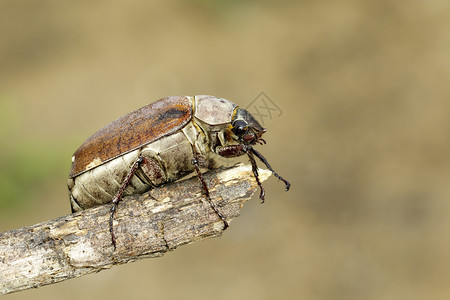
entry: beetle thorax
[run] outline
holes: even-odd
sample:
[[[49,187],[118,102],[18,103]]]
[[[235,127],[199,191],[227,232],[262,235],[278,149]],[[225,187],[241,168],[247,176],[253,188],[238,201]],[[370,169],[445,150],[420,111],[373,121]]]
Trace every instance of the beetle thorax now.
[[[231,122],[234,111],[237,105],[226,99],[205,95],[198,96],[195,96],[195,103],[194,118],[196,122],[206,136],[208,146],[211,151],[214,152],[215,148],[219,146],[225,146],[229,143],[226,132],[228,127]]]

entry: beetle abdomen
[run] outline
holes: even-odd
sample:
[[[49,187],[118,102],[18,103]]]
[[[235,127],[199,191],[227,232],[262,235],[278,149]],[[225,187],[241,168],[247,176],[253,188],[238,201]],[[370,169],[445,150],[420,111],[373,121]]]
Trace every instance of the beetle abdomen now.
[[[141,148],[120,156],[86,172],[85,172],[74,178],[69,178],[69,192],[71,196],[72,207],[73,211],[84,209],[110,202],[121,186],[131,167],[139,156],[144,158],[144,162],[139,168],[126,189],[124,195],[143,193],[151,188],[165,183],[169,181],[174,181],[190,173],[194,170],[192,163],[192,155],[193,147],[192,142],[195,143],[200,138],[200,134],[191,122],[185,128],[175,133],[155,141]]]
[[[126,177],[133,162],[138,158],[139,150],[135,150],[108,162],[98,167],[81,174],[75,178],[69,178],[69,193],[71,197],[72,207],[73,212],[83,209],[110,202],[119,189],[123,181]],[[143,182],[138,177],[134,175],[125,193],[134,193],[143,192],[149,189],[149,185]]]

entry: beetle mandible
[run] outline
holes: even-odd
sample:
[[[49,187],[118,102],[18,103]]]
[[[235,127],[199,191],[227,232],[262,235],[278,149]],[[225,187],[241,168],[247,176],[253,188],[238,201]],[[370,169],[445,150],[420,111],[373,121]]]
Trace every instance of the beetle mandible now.
[[[113,217],[122,196],[143,193],[154,187],[176,180],[196,170],[206,197],[210,200],[208,189],[199,167],[214,168],[219,167],[219,157],[231,158],[247,154],[252,166],[252,170],[260,190],[260,200],[264,202],[265,191],[259,179],[256,162],[254,156],[261,160],[274,175],[285,183],[287,191],[290,187],[290,183],[276,173],[264,157],[252,147],[257,143],[265,145],[265,140],[261,137],[266,131],[248,111],[225,99],[206,95],[197,96],[174,96],[166,97],[125,115],[102,128],[84,142],[76,151],[72,157],[72,163],[68,181],[68,186],[72,212],[78,211],[106,203],[112,203],[109,223],[112,243],[115,249],[116,243],[113,227]],[[224,229],[228,227],[228,223],[217,207],[209,200],[212,208],[224,222]]]

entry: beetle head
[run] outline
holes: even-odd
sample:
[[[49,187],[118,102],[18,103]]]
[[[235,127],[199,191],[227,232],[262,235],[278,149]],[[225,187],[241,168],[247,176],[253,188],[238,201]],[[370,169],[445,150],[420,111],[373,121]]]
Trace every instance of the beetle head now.
[[[253,145],[257,143],[265,143],[264,139],[261,138],[262,134],[266,132],[266,129],[262,127],[259,123],[247,110],[237,107],[234,112],[231,124],[232,138],[236,141],[241,144],[249,145]]]

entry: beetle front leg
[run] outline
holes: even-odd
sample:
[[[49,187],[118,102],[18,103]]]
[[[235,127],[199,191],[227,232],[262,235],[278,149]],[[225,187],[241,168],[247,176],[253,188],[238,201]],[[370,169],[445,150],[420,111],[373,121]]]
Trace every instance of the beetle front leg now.
[[[274,175],[276,178],[284,182],[285,184],[286,191],[288,191],[290,188],[290,183],[282,177],[276,172],[274,171],[268,162],[263,155],[256,150],[252,147],[250,148],[251,152],[251,153],[255,154],[266,166]]]
[[[264,203],[265,199],[265,191],[259,179],[259,173],[258,175],[257,165],[252,153],[251,152],[247,152],[247,154],[251,163],[253,173],[258,185],[260,188],[260,197],[261,203]]]
[[[220,147],[220,146],[216,148],[215,152],[219,155],[226,158],[237,157],[246,154],[248,151],[248,146],[240,144],[238,145],[231,145]]]
[[[260,188],[260,198],[262,204],[265,200],[265,191],[260,181],[256,162],[251,151],[253,147],[241,144],[240,144],[238,145],[232,145],[221,147],[216,147],[216,153],[221,156],[229,158],[231,157],[235,157],[247,154],[251,163],[252,167],[252,171],[257,183]]]
[[[120,201],[125,190],[130,183],[132,178],[142,162],[143,162],[144,158],[140,156],[139,156],[135,162],[133,164],[129,172],[123,182],[121,186],[112,200],[112,206],[110,212],[109,226],[111,237],[112,244],[114,248],[115,251],[116,248],[116,240],[113,228],[113,221],[114,215],[117,209],[119,201]]]
[[[216,213],[222,220],[224,224],[224,226],[223,230],[228,229],[229,225],[226,219],[223,215],[218,209],[212,201],[210,197],[209,191],[200,169],[200,166],[204,164],[204,158],[198,154],[194,154],[194,156],[192,160],[192,163],[199,179],[202,185],[203,192],[204,192],[207,198],[210,205]]]

